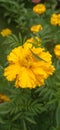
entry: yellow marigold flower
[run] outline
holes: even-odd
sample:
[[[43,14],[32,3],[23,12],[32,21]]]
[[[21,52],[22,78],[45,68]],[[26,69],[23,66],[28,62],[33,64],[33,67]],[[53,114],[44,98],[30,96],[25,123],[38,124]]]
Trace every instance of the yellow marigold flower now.
[[[1,32],[1,34],[4,38],[5,37],[12,34],[12,31],[10,29],[6,28],[7,29],[3,29]]]
[[[44,84],[44,80],[47,79],[48,76],[53,74],[54,70],[55,70],[53,65],[52,64],[51,57],[50,53],[45,51],[44,49],[39,47],[35,48],[36,47],[32,46],[32,44],[28,43],[29,44],[25,44],[22,46],[17,47],[11,51],[11,52],[7,57],[7,61],[8,59],[9,65],[5,68],[4,73],[4,77],[5,75],[8,81],[12,81],[15,80],[15,85],[17,89],[19,87],[24,88],[34,88],[38,86],[40,86]]]
[[[57,58],[60,59],[60,44],[57,44],[54,49],[54,52]]]
[[[33,12],[37,13],[38,14],[43,14],[46,10],[46,6],[43,4],[37,4],[37,5],[33,7]]]
[[[60,27],[60,14],[53,14],[51,18],[51,24],[54,25],[59,25]]]
[[[38,31],[42,30],[42,25],[38,24],[40,25],[36,25],[32,26],[30,30],[33,32],[40,32]]]
[[[41,39],[40,38],[36,36],[36,37],[33,38],[33,37],[30,38],[25,41],[24,45],[30,43],[34,45],[39,46],[41,42]]]
[[[5,100],[6,102],[10,101],[10,97],[9,99],[6,95],[2,94],[0,94],[0,103],[4,102]]]
[[[60,14],[58,14],[58,24],[60,27]]]

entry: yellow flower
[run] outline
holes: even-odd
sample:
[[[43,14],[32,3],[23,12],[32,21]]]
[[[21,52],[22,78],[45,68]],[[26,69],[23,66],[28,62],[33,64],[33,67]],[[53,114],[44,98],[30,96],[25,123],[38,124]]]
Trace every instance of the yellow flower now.
[[[1,34],[4,38],[5,37],[12,34],[12,31],[10,29],[6,28],[7,29],[3,29],[1,32]]]
[[[38,14],[43,14],[46,10],[46,8],[44,4],[37,4],[37,5],[33,7],[33,12],[34,12]]]
[[[60,14],[52,14],[51,19],[51,24],[54,25],[59,25],[60,27]]]
[[[56,18],[58,18],[57,14],[52,14],[51,19],[51,24],[53,25],[57,25],[58,23],[58,19]]]
[[[38,24],[40,25],[36,25],[32,26],[30,30],[33,32],[40,32],[38,31],[42,30],[42,25]]]
[[[40,38],[36,36],[36,37],[33,38],[33,37],[30,38],[25,41],[24,45],[29,43],[37,46],[40,46],[41,40]]]
[[[60,59],[60,44],[57,44],[54,49],[54,52],[57,58]]]
[[[9,65],[5,68],[4,73],[4,77],[5,75],[8,81],[12,81],[15,80],[15,85],[17,89],[19,87],[24,88],[34,88],[38,86],[40,86],[44,84],[44,80],[47,79],[48,76],[53,74],[54,70],[55,70],[53,64],[52,66],[51,56],[48,51],[47,53],[43,48],[36,48],[33,46],[31,46],[33,45],[29,43],[27,44],[22,45],[24,46],[20,46],[12,50],[12,51],[7,57],[7,61],[8,59]]]
[[[5,100],[6,102],[10,101],[10,97],[9,99],[6,95],[2,94],[0,94],[0,103],[4,102]]]
[[[58,24],[60,27],[60,14],[58,14]]]

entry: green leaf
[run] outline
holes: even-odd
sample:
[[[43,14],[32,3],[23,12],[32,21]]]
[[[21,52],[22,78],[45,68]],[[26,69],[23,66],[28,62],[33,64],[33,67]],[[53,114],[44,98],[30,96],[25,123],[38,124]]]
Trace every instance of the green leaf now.
[[[3,124],[5,123],[1,117],[0,118],[0,123]]]
[[[0,76],[3,75],[3,70],[4,70],[3,66],[0,65]]]
[[[0,115],[2,115],[6,114],[10,112],[10,109],[8,103],[4,103],[0,104]]]
[[[25,117],[26,120],[33,124],[37,124],[36,123],[33,118],[27,117]]]
[[[60,106],[57,107],[56,115],[56,119],[57,127],[59,127],[60,125]]]
[[[21,115],[21,113],[19,113],[15,115],[12,120],[13,121],[17,120]]]
[[[24,120],[22,120],[23,126],[23,130],[27,130],[26,124]]]

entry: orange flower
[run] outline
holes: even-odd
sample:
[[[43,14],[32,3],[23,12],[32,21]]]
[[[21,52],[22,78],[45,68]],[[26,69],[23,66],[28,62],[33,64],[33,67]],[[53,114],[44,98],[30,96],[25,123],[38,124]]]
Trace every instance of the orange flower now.
[[[0,94],[0,103],[4,102],[5,100],[6,102],[10,101],[10,97],[9,99],[6,95],[2,94]]]

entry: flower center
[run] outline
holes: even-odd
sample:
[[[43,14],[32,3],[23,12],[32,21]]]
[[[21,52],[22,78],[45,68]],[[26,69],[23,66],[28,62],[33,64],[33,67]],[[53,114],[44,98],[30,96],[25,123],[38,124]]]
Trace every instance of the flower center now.
[[[25,59],[21,61],[20,62],[21,66],[22,66],[29,69],[32,67],[32,62],[30,57],[25,57]]]

